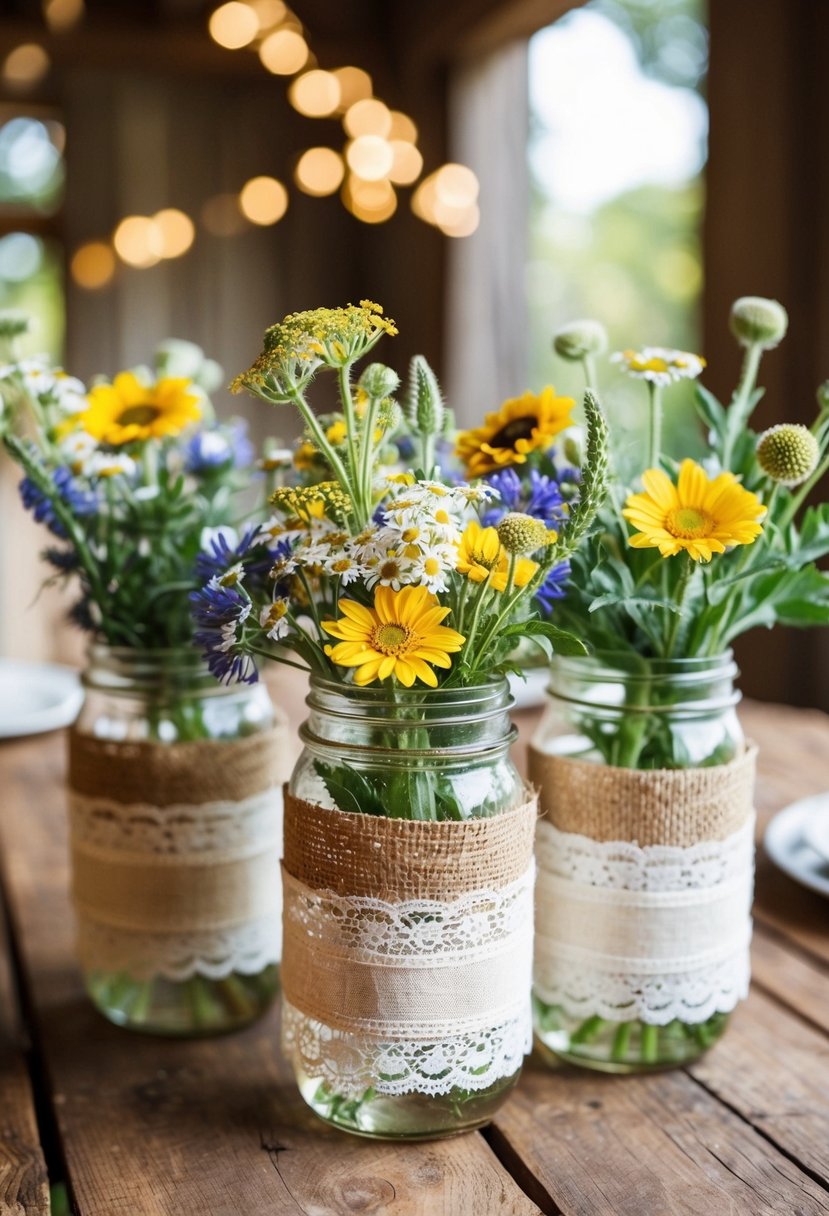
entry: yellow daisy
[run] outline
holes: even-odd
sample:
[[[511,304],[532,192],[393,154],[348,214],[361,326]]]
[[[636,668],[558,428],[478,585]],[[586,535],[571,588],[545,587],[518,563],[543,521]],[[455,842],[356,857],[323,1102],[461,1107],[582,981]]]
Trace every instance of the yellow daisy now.
[[[337,646],[326,646],[326,652],[335,664],[355,668],[354,683],[360,687],[394,675],[405,687],[411,687],[417,678],[430,687],[437,687],[437,678],[431,667],[451,668],[449,654],[459,652],[465,640],[462,634],[439,624],[449,613],[425,587],[407,586],[397,593],[388,587],[379,587],[375,593],[373,609],[349,600],[340,600],[341,619],[321,622],[328,635],[341,640]]]
[[[568,397],[557,397],[552,386],[546,386],[538,396],[528,391],[523,396],[506,400],[498,411],[487,414],[485,424],[481,427],[459,433],[456,443],[456,453],[466,466],[467,473],[470,478],[482,476],[503,466],[524,463],[531,451],[548,449],[556,435],[570,425],[574,401]]]
[[[509,567],[509,556],[501,541],[495,528],[491,527],[484,528],[474,519],[466,527],[457,546],[456,569],[474,582],[481,583],[487,581],[497,592],[503,592],[507,586]],[[525,557],[519,557],[515,563],[513,587],[524,587],[538,570],[538,564]]]
[[[202,416],[198,396],[189,390],[192,382],[185,378],[164,378],[151,385],[144,384],[131,372],[123,372],[116,376],[112,384],[98,384],[88,393],[89,407],[77,420],[83,429],[100,441],[113,446],[176,435]]]
[[[687,458],[681,466],[676,487],[662,469],[648,469],[642,476],[645,492],[628,496],[623,515],[638,531],[628,539],[637,548],[657,547],[664,558],[686,550],[694,561],[709,562],[714,553],[724,553],[729,546],[752,543],[763,532],[760,522],[767,510],[755,495],[742,487],[732,473],[724,472],[710,480],[701,465]]]

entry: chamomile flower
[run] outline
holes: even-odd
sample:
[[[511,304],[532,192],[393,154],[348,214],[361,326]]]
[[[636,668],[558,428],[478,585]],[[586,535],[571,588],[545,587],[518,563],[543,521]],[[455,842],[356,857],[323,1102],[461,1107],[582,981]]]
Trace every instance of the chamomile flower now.
[[[321,563],[325,572],[329,575],[341,579],[343,585],[347,586],[364,576],[364,569],[360,562],[343,550],[331,552]]]
[[[651,346],[646,346],[639,350],[627,349],[613,354],[610,358],[612,362],[618,363],[625,372],[633,378],[645,380],[659,386],[665,386],[683,379],[696,379],[706,367],[706,361],[702,356],[674,349]]]
[[[365,577],[366,588],[371,589],[377,586],[390,588],[395,591],[400,591],[402,587],[415,581],[413,577],[414,563],[412,559],[404,554],[389,550],[382,556],[378,556],[375,564],[371,565]]]
[[[289,605],[287,598],[280,597],[275,599],[269,604],[264,606],[260,611],[259,622],[267,637],[274,642],[279,641],[289,633],[289,622],[287,616]]]
[[[98,449],[97,441],[85,431],[73,431],[63,437],[58,444],[58,448],[61,458],[67,463],[74,474],[79,475],[85,472],[87,461]]]
[[[127,454],[97,451],[93,451],[85,461],[83,467],[84,474],[90,478],[108,478],[117,476],[134,477],[137,471],[136,462]]]

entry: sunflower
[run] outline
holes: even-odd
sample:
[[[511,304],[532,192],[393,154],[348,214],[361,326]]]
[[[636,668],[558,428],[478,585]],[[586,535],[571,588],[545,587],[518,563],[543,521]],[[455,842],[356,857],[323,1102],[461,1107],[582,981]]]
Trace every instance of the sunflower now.
[[[341,600],[339,606],[343,615],[339,620],[327,620],[322,623],[326,633],[340,640],[337,646],[326,646],[326,652],[335,664],[355,668],[354,683],[360,687],[393,675],[408,688],[418,679],[430,687],[437,687],[437,678],[430,665],[451,668],[449,654],[460,651],[465,639],[461,634],[440,624],[451,609],[441,606],[425,587],[407,586],[397,593],[387,586],[377,588],[372,609],[350,600]]]
[[[503,466],[524,463],[531,452],[548,448],[557,434],[571,424],[571,412],[574,407],[573,398],[556,396],[553,387],[547,385],[538,396],[528,391],[522,397],[507,399],[497,412],[487,414],[484,426],[459,433],[456,444],[456,454],[465,464],[469,478],[482,476]]]
[[[664,558],[686,550],[693,560],[708,562],[714,553],[724,553],[727,547],[752,543],[763,531],[759,521],[767,512],[757,496],[743,488],[732,473],[724,472],[710,480],[700,465],[687,458],[681,465],[677,485],[660,469],[649,469],[642,476],[645,492],[628,496],[623,515],[638,531],[629,538],[631,546],[639,548],[658,548]]]
[[[198,395],[189,391],[192,381],[185,378],[164,378],[151,385],[144,384],[133,372],[123,372],[116,376],[112,384],[95,385],[88,394],[89,407],[78,419],[80,427],[100,441],[113,446],[176,435],[202,416]]]
[[[466,527],[457,546],[456,569],[474,582],[481,583],[487,581],[497,592],[503,592],[507,586],[509,571],[509,556],[500,539],[497,530],[493,527],[484,528],[474,519]],[[513,587],[524,587],[538,570],[537,564],[525,557],[518,557],[515,562],[513,577]]]

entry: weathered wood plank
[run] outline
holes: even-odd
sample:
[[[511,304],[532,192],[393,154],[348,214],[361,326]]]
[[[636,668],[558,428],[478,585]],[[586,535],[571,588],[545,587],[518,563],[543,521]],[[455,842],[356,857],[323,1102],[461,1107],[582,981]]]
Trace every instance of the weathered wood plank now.
[[[707,1216],[713,1212],[739,1216],[789,1213],[812,1214],[829,1212],[829,1194],[684,1072],[623,1078],[584,1073],[566,1067],[551,1072],[538,1063],[527,1070],[514,1100],[497,1116],[489,1139],[511,1168],[528,1170],[549,1199],[546,1205],[540,1192],[535,1195],[542,1209],[568,1216]],[[727,1075],[730,1071],[727,1050],[720,1047],[718,1054]]]
[[[749,1001],[736,1012],[723,1043],[691,1068],[692,1075],[757,1128],[766,1138],[829,1186],[829,1083],[829,1039],[759,991],[754,991]]]
[[[187,1043],[129,1035],[110,1026],[88,1006],[72,961],[61,787],[63,763],[58,739],[18,744],[3,754],[2,786],[6,801],[0,826],[10,898],[22,925],[22,950],[36,1007],[40,1039],[54,1089],[53,1100],[76,1205],[81,1216],[282,1216],[349,1216],[353,1213],[402,1216],[473,1216],[497,1212],[510,1216],[529,1216],[537,1212],[478,1134],[430,1145],[399,1147],[362,1141],[325,1128],[304,1106],[278,1053],[277,1015],[238,1036]]]
[[[766,992],[829,1035],[829,970],[820,962],[787,948],[786,939],[772,932],[762,925],[757,925],[755,931],[752,952],[752,980]]]
[[[49,1216],[49,1198],[47,1172],[36,1121],[34,1100],[23,1052],[23,1034],[13,976],[6,922],[0,904],[0,1216]]]

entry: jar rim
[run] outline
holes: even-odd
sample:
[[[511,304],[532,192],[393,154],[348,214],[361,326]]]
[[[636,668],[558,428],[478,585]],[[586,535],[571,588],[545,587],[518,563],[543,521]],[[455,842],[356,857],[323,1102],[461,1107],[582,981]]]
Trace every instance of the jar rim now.
[[[676,677],[710,677],[715,675],[737,677],[740,673],[734,658],[734,651],[730,647],[716,655],[707,655],[682,658],[647,657],[630,650],[598,649],[591,651],[588,655],[570,656],[553,655],[551,668],[572,675],[583,674],[594,679],[598,671],[610,681],[616,676],[622,676],[627,681],[641,679],[651,681],[655,676]]]
[[[457,708],[465,704],[472,706],[482,706],[496,699],[500,700],[499,708],[509,708],[513,700],[506,675],[495,677],[469,685],[431,688],[419,682],[409,688],[395,686],[391,688],[385,685],[357,686],[312,672],[309,678],[309,694],[307,701],[311,704],[315,691],[327,696],[340,698],[345,702],[379,709],[386,705],[398,708],[410,705],[420,706],[427,704],[432,707],[444,704]]]

